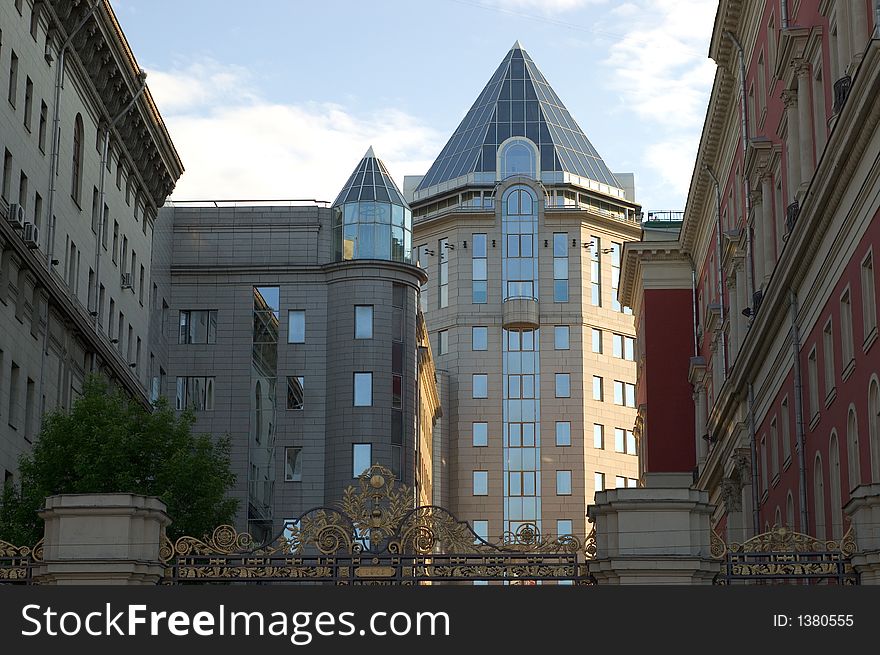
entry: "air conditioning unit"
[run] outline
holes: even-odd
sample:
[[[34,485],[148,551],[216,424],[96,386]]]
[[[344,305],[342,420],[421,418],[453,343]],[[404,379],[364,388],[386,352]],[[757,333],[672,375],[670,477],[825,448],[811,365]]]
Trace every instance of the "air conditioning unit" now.
[[[15,228],[20,229],[24,227],[25,219],[25,213],[24,209],[20,204],[10,203],[8,209],[7,219]]]
[[[24,226],[22,238],[26,246],[31,249],[35,249],[39,248],[39,229],[34,223],[26,223]]]
[[[132,289],[132,275],[129,273],[123,273],[121,276],[121,289]]]
[[[54,59],[54,55],[52,47],[48,39],[45,47],[44,54],[44,58],[48,64],[51,64]]]

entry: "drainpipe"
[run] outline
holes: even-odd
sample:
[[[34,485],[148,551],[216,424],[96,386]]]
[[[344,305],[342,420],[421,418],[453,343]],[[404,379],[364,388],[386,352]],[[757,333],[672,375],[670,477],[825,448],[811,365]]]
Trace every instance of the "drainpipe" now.
[[[788,4],[787,0],[781,0],[781,30],[787,30],[789,26],[788,9]]]
[[[724,301],[723,288],[722,242],[721,235],[722,228],[721,211],[721,200],[719,183],[715,175],[712,170],[708,165],[704,165],[704,169],[712,179],[715,187],[716,209],[716,227],[717,267],[718,281],[717,288],[720,310],[721,334],[720,333],[721,342],[722,360],[725,379],[728,368],[728,357],[726,339],[725,333],[723,328],[725,319],[725,305]]]
[[[100,0],[97,0],[80,22],[68,36],[59,48],[55,79],[52,136],[52,147],[50,159],[50,184],[47,202],[48,231],[47,238],[47,262],[50,272],[53,266],[55,229],[54,204],[59,163],[60,135],[60,109],[61,91],[63,87],[66,51],[75,36],[79,31],[93,15],[100,5]]]
[[[95,292],[96,304],[98,299],[98,288],[100,277],[100,272],[102,237],[107,217],[104,210],[106,198],[105,182],[106,176],[106,168],[109,156],[109,145],[110,135],[118,123],[131,109],[146,89],[146,72],[141,69],[138,75],[139,87],[128,104],[114,117],[105,131],[102,145],[101,172],[99,180],[99,206],[100,218],[96,240],[95,271],[96,288]],[[101,317],[96,315],[94,321],[96,329]]]
[[[806,476],[805,433],[802,394],[802,375],[799,354],[800,349],[799,332],[797,322],[797,296],[793,289],[789,293],[790,307],[792,351],[794,359],[794,402],[799,472],[799,484],[801,532],[806,532],[808,523]]]
[[[749,428],[749,441],[751,461],[752,493],[753,535],[760,535],[759,500],[758,483],[759,485],[758,471],[756,437],[756,429],[754,411],[754,394],[751,380],[748,384],[748,406]]]
[[[740,43],[731,32],[726,31],[722,34],[733,43],[738,51],[739,67],[741,80],[740,99],[741,125],[743,164],[743,182],[745,198],[745,226],[747,238],[747,261],[746,270],[749,288],[754,299],[755,285],[753,271],[753,243],[751,230],[749,226],[749,218],[751,213],[750,186],[748,177],[745,173],[745,167],[748,150],[748,130],[746,104],[746,76],[744,52]]]

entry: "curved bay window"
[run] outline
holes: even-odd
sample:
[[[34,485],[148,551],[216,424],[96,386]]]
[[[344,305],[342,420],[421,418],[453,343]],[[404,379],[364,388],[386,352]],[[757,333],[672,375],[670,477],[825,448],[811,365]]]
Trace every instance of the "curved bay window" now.
[[[519,185],[507,190],[502,199],[503,258],[502,263],[503,287],[503,299],[518,298],[538,298],[537,279],[537,254],[536,250],[538,214],[537,209],[537,199],[533,191],[527,186]]]

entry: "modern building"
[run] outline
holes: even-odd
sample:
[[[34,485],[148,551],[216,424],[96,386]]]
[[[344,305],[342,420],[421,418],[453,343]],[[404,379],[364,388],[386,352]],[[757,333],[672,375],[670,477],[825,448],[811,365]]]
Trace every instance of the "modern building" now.
[[[0,84],[6,97],[0,102],[0,362],[0,466],[5,480],[14,480],[19,456],[30,449],[45,411],[71,406],[88,372],[102,372],[146,405],[149,401],[150,380],[159,373],[157,359],[149,347],[150,307],[161,302],[151,277],[152,239],[157,214],[181,173],[183,168],[130,48],[107,0],[90,3],[67,0],[17,0],[0,4]]]
[[[427,275],[412,263],[411,211],[384,166],[370,148],[333,203],[241,204],[233,202],[171,203],[161,210],[157,233],[154,278],[162,296],[169,299],[165,335],[168,366],[161,390],[181,408],[193,407],[197,418],[195,430],[231,436],[233,470],[239,478],[233,494],[241,500],[238,522],[258,540],[278,533],[285,522],[314,507],[332,505],[364,470],[376,462],[386,466],[417,495],[428,496],[433,463],[430,450],[432,424],[440,411],[430,351],[418,305],[418,292]]]
[[[632,432],[635,418],[634,326],[630,310],[617,301],[622,245],[639,236],[640,208],[634,198],[632,175],[613,174],[519,42],[509,51],[428,172],[422,177],[408,177],[403,185],[414,214],[415,258],[428,274],[420,296],[441,381],[443,413],[435,435],[435,457],[445,462],[434,477],[435,497],[473,525],[479,535],[495,539],[530,522],[546,533],[585,536],[587,507],[598,489],[637,485],[637,444]]]
[[[877,341],[876,275],[872,252],[880,237],[878,158],[880,151],[880,36],[877,3],[863,0],[746,3],[735,0],[720,1],[709,53],[718,65],[681,228],[645,229],[643,241],[625,246],[620,299],[634,308],[643,358],[639,364],[639,429],[646,468],[653,472],[694,471],[697,488],[706,490],[715,506],[714,529],[729,541],[739,541],[778,524],[823,539],[838,539],[848,530],[850,512],[870,501],[877,505],[876,483],[880,482],[880,362]]]

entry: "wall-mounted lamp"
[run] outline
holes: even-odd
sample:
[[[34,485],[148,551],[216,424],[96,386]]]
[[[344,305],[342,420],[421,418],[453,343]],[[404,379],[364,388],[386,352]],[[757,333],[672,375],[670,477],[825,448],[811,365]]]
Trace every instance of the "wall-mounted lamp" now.
[[[588,242],[583,244],[583,248],[587,250],[588,250],[592,249],[593,245],[593,243],[592,242]]]
[[[741,312],[743,316],[750,317],[752,316],[752,310],[750,307],[746,307]]]
[[[455,248],[454,244],[448,243],[444,243],[445,247],[450,250],[454,250]]]
[[[716,443],[717,441],[717,437],[708,433],[701,437],[709,443]]]
[[[546,249],[548,246],[548,241],[549,240],[545,239],[543,244]]]
[[[463,241],[463,248],[466,249],[467,249],[467,241],[465,241],[467,240]]]
[[[435,251],[430,249],[425,249],[424,251],[427,255],[431,256],[435,256]]]
[[[133,368],[137,366],[137,363],[129,363],[129,367]]]
[[[606,248],[601,250],[601,252],[604,254],[608,254],[613,252],[613,248]]]
[[[110,342],[112,344],[117,344],[119,343],[119,339],[111,339]]]
[[[496,246],[496,241],[494,238],[491,243],[493,248],[497,247]]]
[[[572,246],[573,248],[577,247],[577,241],[574,237],[572,240]]]

